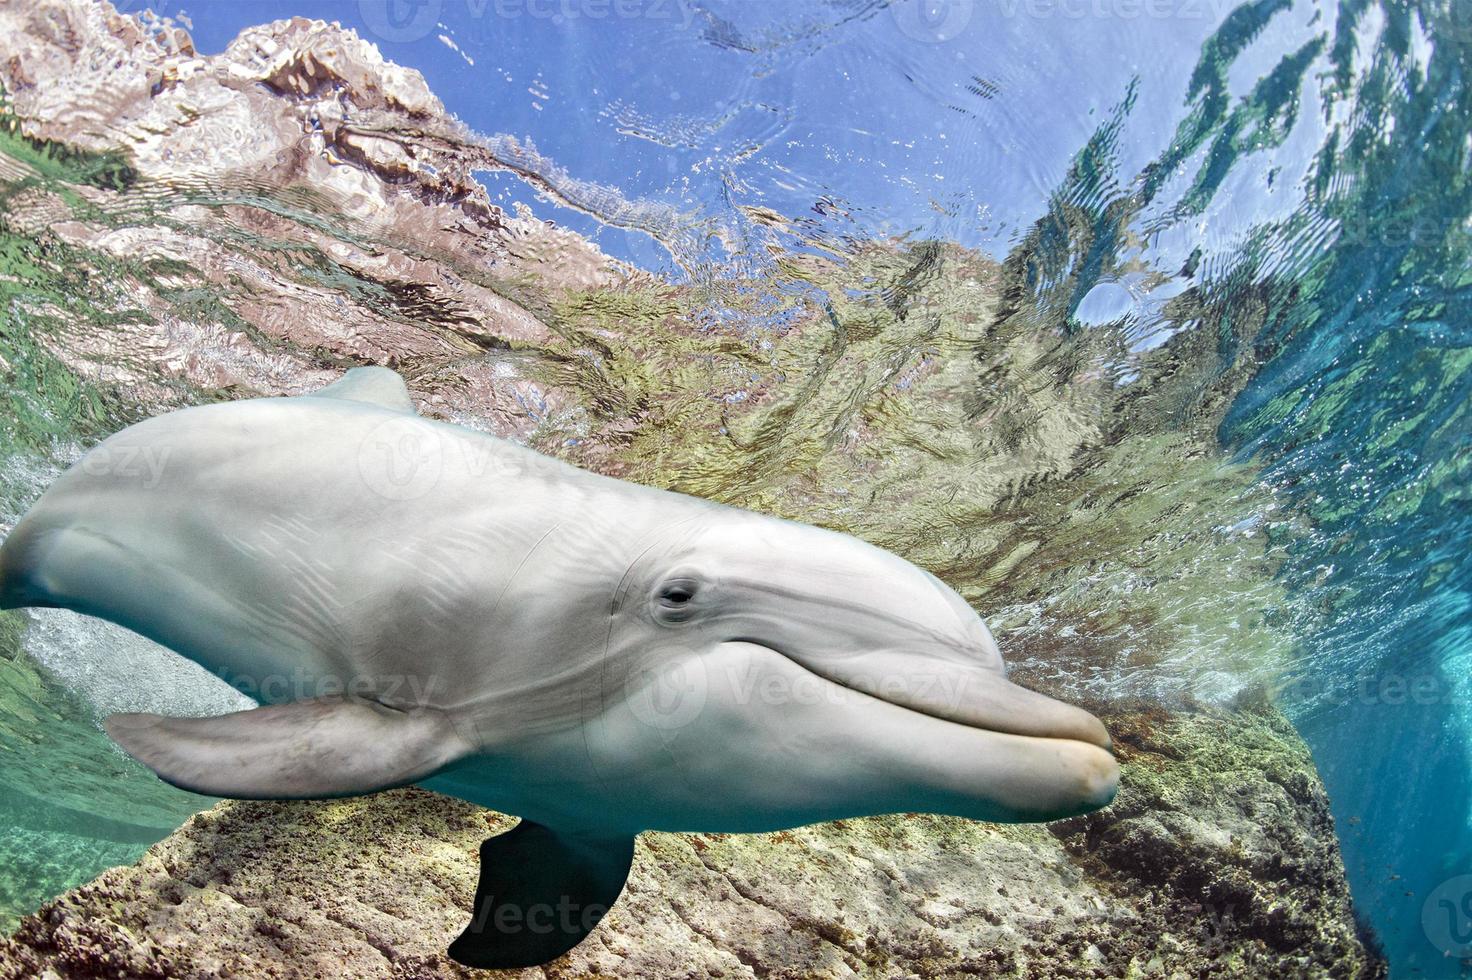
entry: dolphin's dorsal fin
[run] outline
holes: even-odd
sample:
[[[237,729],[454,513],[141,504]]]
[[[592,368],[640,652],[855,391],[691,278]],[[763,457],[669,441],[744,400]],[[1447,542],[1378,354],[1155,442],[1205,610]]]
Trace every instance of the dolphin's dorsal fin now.
[[[352,368],[346,372],[342,378],[312,393],[307,397],[321,397],[355,401],[409,414],[415,414],[415,408],[403,379],[397,372],[385,367],[368,366]]]
[[[269,706],[214,717],[174,718],[151,714],[113,714],[104,721],[106,731],[124,750],[170,784],[201,794],[247,799],[303,799],[357,795],[412,783],[471,753],[473,747],[460,737],[448,715],[433,708],[396,709],[377,702],[353,697],[326,697]]]
[[[509,969],[540,966],[564,954],[586,937],[618,898],[630,871],[634,849],[634,835],[625,833],[584,834],[557,831],[525,819],[509,832],[483,841],[480,853],[480,877],[469,927],[449,946],[449,956],[463,965],[488,969]]]

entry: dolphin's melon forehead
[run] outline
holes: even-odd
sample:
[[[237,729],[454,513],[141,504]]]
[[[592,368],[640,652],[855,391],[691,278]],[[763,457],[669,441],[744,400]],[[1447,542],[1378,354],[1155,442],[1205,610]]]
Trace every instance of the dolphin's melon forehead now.
[[[844,584],[861,585],[923,583],[922,595],[938,590],[945,594],[954,594],[938,579],[899,556],[853,536],[807,524],[736,509],[724,508],[718,513],[706,515],[704,520],[687,522],[675,549],[695,561],[709,561],[712,573],[765,570],[776,576],[805,576],[836,589]]]
[[[688,521],[663,558],[673,573],[683,569],[704,573],[721,584],[747,587],[776,601],[805,602],[828,610],[831,615],[868,614],[899,625],[910,623],[929,637],[947,636],[981,659],[1001,668],[1001,653],[981,618],[958,593],[933,574],[888,551],[847,534],[745,511],[726,508],[699,521]]]

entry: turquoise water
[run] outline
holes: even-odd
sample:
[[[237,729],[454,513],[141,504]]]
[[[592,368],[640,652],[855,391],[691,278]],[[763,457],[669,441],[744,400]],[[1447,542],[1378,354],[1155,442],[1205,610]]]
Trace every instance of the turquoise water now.
[[[1330,787],[1356,899],[1375,923],[1400,975],[1448,976],[1445,933],[1422,922],[1444,923],[1445,901],[1460,901],[1461,887],[1437,888],[1468,869],[1472,846],[1468,743],[1472,722],[1468,667],[1472,649],[1469,547],[1472,542],[1472,373],[1467,222],[1472,206],[1467,139],[1471,106],[1466,8],[1344,6],[1327,47],[1334,80],[1328,92],[1353,106],[1355,122],[1322,140],[1300,204],[1290,218],[1262,227],[1261,237],[1232,262],[1229,277],[1253,276],[1274,266],[1261,297],[1271,326],[1259,336],[1253,355],[1262,366],[1229,412],[1218,434],[1224,445],[1268,464],[1264,476],[1312,520],[1312,531],[1290,544],[1282,575],[1298,601],[1301,665],[1285,697]],[[1379,42],[1368,59],[1356,59],[1351,30],[1383,16]],[[1332,222],[1338,231],[1328,243],[1293,245],[1308,230]]]
[[[1132,457],[1147,438],[1189,440],[1230,474],[1236,496],[1202,517],[1171,512],[1171,533],[1253,542],[1229,567],[1271,566],[1238,606],[1213,593],[1220,566],[1195,579],[1138,644],[1178,642],[1154,662],[1129,646],[1128,586],[1099,599],[1122,620],[1075,676],[1091,692],[1213,695],[1267,682],[1310,744],[1330,792],[1357,905],[1401,976],[1453,977],[1472,937],[1472,894],[1458,879],[1472,872],[1472,456],[1472,8],[1463,2],[1178,3],[1130,15],[1126,5],[835,2],[801,5],[669,3],[668,12],[609,25],[591,16],[495,18],[481,6],[448,1],[422,5],[329,4],[187,5],[201,51],[219,51],[242,26],[289,14],[336,17],[427,77],[433,90],[505,160],[541,177],[540,193],[504,169],[482,174],[495,199],[588,234],[610,253],[695,291],[707,320],[769,331],[802,302],[839,310],[873,282],[841,289],[788,276],[775,257],[835,257],[859,269],[865,243],[937,244],[900,285],[920,293],[947,245],[995,260],[1001,300],[986,311],[989,338],[1035,338],[1044,350],[1026,372],[1007,374],[980,340],[935,350],[966,376],[956,384],[969,419],[998,417],[996,442],[1017,456],[1056,450],[1060,428],[1075,436],[1046,493],[1019,476],[1013,508],[977,504],[977,525],[1013,520],[1036,539],[1069,530],[1042,505],[1090,500],[1089,467]],[[129,642],[57,619],[32,630],[26,649],[51,671],[6,682],[45,708],[8,716],[21,736],[44,729],[56,755],[6,768],[13,847],[57,856],[9,906],[20,908],[137,851],[205,801],[160,790],[109,750],[91,723],[102,684],[81,647]],[[105,389],[66,389],[24,338],[39,323],[12,317],[0,356],[32,373],[10,381],[6,517],[12,517],[71,454],[133,411]],[[966,596],[1001,614],[1003,646],[1029,651],[1033,594],[980,577]],[[1202,555],[1194,543],[1173,557],[1154,543],[1150,571],[1161,581]],[[1188,484],[1181,468],[1143,475],[1143,494],[1164,500]],[[1023,379],[1045,393],[1027,406],[990,393],[987,383]],[[77,298],[82,284],[35,271],[24,288]],[[1247,609],[1253,633],[1250,658],[1235,649],[1224,623]],[[67,758],[68,779],[48,787],[45,759]],[[46,263],[12,241],[7,267]],[[945,469],[963,486],[979,455]],[[1127,542],[1131,517],[1122,505],[1108,512]],[[711,477],[711,495],[736,495],[735,480]],[[749,292],[744,307],[721,289],[735,280]],[[1124,553],[1104,535],[1100,561]],[[77,841],[105,841],[80,862]],[[201,679],[181,699],[211,697]],[[1024,554],[1009,537],[993,556]]]
[[[1465,6],[1340,4],[1331,27],[1283,55],[1238,102],[1220,84],[1245,49],[1292,15],[1287,3],[1238,6],[1214,36],[1192,81],[1193,105],[1172,146],[1128,183],[1129,195],[1098,191],[1089,209],[1096,237],[1085,257],[1106,267],[1126,251],[1121,228],[1167,233],[1198,216],[1245,205],[1232,219],[1242,229],[1230,247],[1198,251],[1203,324],[1219,324],[1224,344],[1235,342],[1225,327],[1245,317],[1261,324],[1248,348],[1225,353],[1254,372],[1216,430],[1221,446],[1263,465],[1262,480],[1308,520],[1308,530],[1289,539],[1280,575],[1290,590],[1296,662],[1279,695],[1309,742],[1331,793],[1356,900],[1384,943],[1397,976],[1454,976],[1447,936],[1465,934],[1461,883],[1472,859],[1469,769],[1472,546],[1472,285],[1467,232],[1472,209],[1468,141],[1472,96]],[[1293,205],[1264,221],[1251,193],[1243,195],[1244,175],[1291,182]],[[1158,193],[1189,159],[1189,181],[1165,218],[1147,219]],[[1266,166],[1274,151],[1298,140],[1298,114],[1320,117],[1319,139]]]

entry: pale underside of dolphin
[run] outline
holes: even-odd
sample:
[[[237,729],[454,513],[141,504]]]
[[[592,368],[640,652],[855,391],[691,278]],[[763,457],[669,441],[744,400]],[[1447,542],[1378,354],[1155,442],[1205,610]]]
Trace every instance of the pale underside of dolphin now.
[[[418,417],[401,379],[388,369],[360,368],[313,396],[257,399],[181,410],[133,426],[100,443],[54,483],[0,547],[0,607],[60,606],[120,623],[207,667],[261,703],[261,708],[208,719],[122,713],[106,719],[109,735],[167,782],[200,793],[239,798],[312,798],[362,794],[413,783],[523,817],[521,825],[484,843],[473,920],[449,952],[472,967],[539,965],[573,948],[621,893],[640,830],[754,832],[882,812],[927,811],[995,821],[1047,820],[1089,811],[1111,800],[1119,774],[1103,726],[1087,712],[1010,684],[990,632],[954,590],[904,560],[845,535],[600,476],[473,430]]]

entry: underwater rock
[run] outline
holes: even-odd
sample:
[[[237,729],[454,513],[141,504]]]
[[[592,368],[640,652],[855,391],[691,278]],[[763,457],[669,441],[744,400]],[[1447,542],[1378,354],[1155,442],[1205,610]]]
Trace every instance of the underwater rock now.
[[[196,387],[291,395],[331,380],[325,365],[435,363],[547,339],[548,325],[500,286],[484,280],[532,276],[544,288],[599,288],[643,276],[610,258],[581,235],[494,205],[474,172],[515,168],[443,108],[417,72],[383,60],[376,47],[337,25],[297,17],[247,29],[218,55],[200,56],[185,33],[143,15],[123,16],[107,3],[47,0],[0,6],[0,121],[36,146],[48,163],[90,154],[111,163],[79,175],[59,165],[0,173],[0,182],[64,181],[68,193],[29,187],[5,209],[9,229],[87,254],[93,262],[124,265],[118,297],[143,315],[106,343],[134,347],[136,363],[119,365],[86,330],[66,338],[71,361],[92,380],[133,385],[138,399],[155,403],[169,395],[150,375],[154,369]]]
[[[1272,508],[1244,468],[1216,460],[1213,443],[1139,420],[1182,419],[1210,434],[1227,399],[1216,366],[1217,330],[1186,332],[1142,361],[1144,397],[1083,370],[1091,334],[1068,336],[1019,300],[1012,268],[953,246],[869,244],[840,264],[785,256],[779,276],[827,296],[772,312],[742,297],[746,283],[679,289],[611,260],[581,236],[492,205],[474,171],[518,166],[446,114],[418,74],[391,64],[348,30],[298,18],[247,30],[220,55],[200,56],[183,32],[82,0],[0,3],[0,74],[11,131],[0,159],[0,234],[33,264],[10,313],[26,329],[0,370],[52,378],[52,356],[79,380],[58,418],[85,421],[89,441],[142,415],[204,400],[301,393],[365,362],[400,367],[424,413],[504,435],[601,471],[845,530],[895,550],[943,577],[994,620],[1020,678],[1058,695],[1064,677],[1095,692],[1152,689],[1154,661],[1174,661],[1169,678],[1204,696],[1212,676],[1271,676],[1288,641],[1263,612],[1283,607],[1267,536],[1231,531]],[[1104,707],[1125,768],[1121,794],[1107,811],[1049,826],[993,826],[930,816],[889,816],[755,836],[644,834],[626,894],[592,938],[546,975],[838,977],[1382,976],[1383,968],[1357,937],[1325,795],[1303,745],[1280,715],[1261,705],[1178,714]],[[512,820],[410,789],[347,802],[218,804],[145,854],[43,907],[0,947],[0,977],[430,977],[474,975],[443,957],[474,892],[479,841]],[[78,723],[60,749],[33,755],[25,785],[40,784],[61,757],[66,797],[79,798],[89,779],[124,778],[96,765],[101,734]],[[711,305],[758,329],[726,329],[703,316]]]
[[[627,891],[589,940],[566,957],[526,976],[783,977],[1382,977],[1385,967],[1359,940],[1325,794],[1303,743],[1280,713],[1260,703],[1174,714],[1146,708],[1107,716],[1125,771],[1118,800],[1104,811],[1045,826],[1001,826],[915,813],[837,822],[763,835],[646,833],[640,839]],[[513,826],[511,818],[410,788],[359,799],[301,803],[225,802],[196,817],[131,867],[118,868],[44,906],[0,946],[0,979],[31,977],[458,977],[478,975],[446,959],[443,947],[458,933],[475,886],[477,850],[482,837]]]

